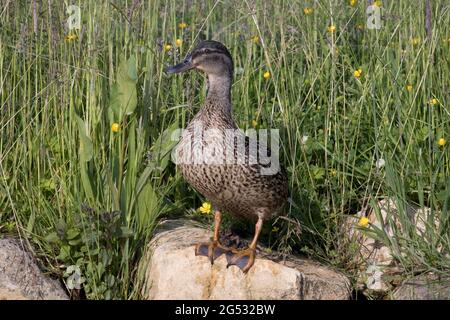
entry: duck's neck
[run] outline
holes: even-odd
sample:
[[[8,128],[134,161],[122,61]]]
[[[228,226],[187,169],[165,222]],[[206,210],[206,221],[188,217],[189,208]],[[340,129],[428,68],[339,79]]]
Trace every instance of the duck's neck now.
[[[208,112],[219,113],[223,113],[227,116],[231,116],[231,76],[227,74],[219,76],[215,75],[208,75],[207,92],[205,107],[209,109]]]

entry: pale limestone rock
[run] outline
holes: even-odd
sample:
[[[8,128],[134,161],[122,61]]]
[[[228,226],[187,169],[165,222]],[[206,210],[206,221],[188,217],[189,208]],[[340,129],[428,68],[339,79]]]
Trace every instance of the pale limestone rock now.
[[[255,264],[245,276],[235,265],[226,269],[226,259],[223,254],[212,266],[206,257],[194,255],[194,245],[199,242],[209,241],[212,232],[185,220],[170,220],[162,223],[154,238],[147,247],[147,252],[140,264],[140,271],[145,274],[145,283],[142,292],[144,298],[149,299],[350,299],[350,282],[345,276],[329,268],[307,259],[291,256],[285,261],[276,261],[268,257],[263,257],[259,251]]]
[[[344,225],[344,232],[350,241],[354,241],[358,246],[357,254],[355,257],[355,261],[360,267],[358,282],[360,288],[365,287],[373,292],[380,293],[385,293],[392,289],[391,285],[383,279],[384,273],[395,273],[393,265],[394,261],[391,250],[386,246],[374,239],[366,236],[355,228],[359,219],[364,216],[368,218],[371,225],[384,230],[389,237],[395,236],[388,219],[392,219],[396,227],[400,230],[402,228],[398,218],[398,209],[394,200],[390,198],[386,198],[377,203],[383,221],[379,221],[374,210],[371,208],[367,214],[364,210],[359,212],[354,216],[348,218]],[[427,222],[430,212],[430,208],[418,208],[411,205],[406,205],[406,211],[409,218],[415,225],[417,234],[422,236],[425,233]],[[437,230],[440,222],[435,219],[433,227]]]
[[[450,278],[445,278],[439,277],[435,275],[427,274],[429,275],[423,275],[410,279],[404,281],[400,286],[396,288],[391,297],[396,300],[450,300]]]
[[[0,239],[0,300],[57,300],[68,299],[68,296],[57,280],[52,279],[42,273],[29,253],[25,251],[19,240],[7,238],[5,239]]]

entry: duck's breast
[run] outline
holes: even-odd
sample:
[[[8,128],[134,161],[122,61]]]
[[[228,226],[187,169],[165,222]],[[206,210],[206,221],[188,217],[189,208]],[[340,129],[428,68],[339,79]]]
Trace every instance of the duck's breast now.
[[[227,211],[237,216],[242,216],[248,218],[256,218],[261,215],[266,219],[277,211],[287,198],[287,179],[285,173],[280,171],[272,175],[262,175],[262,166],[257,163],[250,164],[249,161],[257,161],[248,154],[249,145],[247,140],[244,149],[237,147],[237,140],[245,141],[245,135],[239,131],[232,132],[236,128],[224,129],[206,129],[194,122],[189,125],[182,135],[176,150],[178,164],[183,176],[188,183],[212,202],[218,209]],[[234,134],[236,138],[230,143],[229,134]]]

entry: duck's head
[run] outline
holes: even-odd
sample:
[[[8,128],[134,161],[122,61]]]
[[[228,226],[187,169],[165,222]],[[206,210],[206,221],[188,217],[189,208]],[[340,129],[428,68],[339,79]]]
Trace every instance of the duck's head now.
[[[231,55],[227,49],[222,43],[216,41],[208,40],[199,43],[186,58],[184,61],[174,66],[167,68],[166,71],[169,74],[178,73],[194,69],[200,70],[210,76],[217,76],[215,77],[227,76],[231,77],[233,72],[233,63]]]

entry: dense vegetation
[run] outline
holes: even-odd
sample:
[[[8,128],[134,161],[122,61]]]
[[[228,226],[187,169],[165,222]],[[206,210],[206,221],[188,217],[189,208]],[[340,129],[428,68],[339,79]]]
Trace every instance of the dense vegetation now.
[[[343,239],[342,223],[346,218],[375,203],[381,197],[392,196],[399,205],[402,224],[412,228],[403,205],[407,202],[431,209],[430,221],[440,220],[439,228],[429,223],[426,237],[396,229],[396,237],[386,237],[381,229],[371,234],[394,248],[399,262],[405,272],[431,271],[449,274],[450,119],[450,7],[448,1],[433,0],[429,19],[425,18],[425,1],[376,1],[382,12],[381,30],[367,30],[366,1],[317,0],[313,1],[159,1],[73,1],[81,10],[81,29],[69,30],[66,4],[60,1],[12,1],[0,0],[0,234],[19,234],[33,247],[43,266],[65,280],[77,265],[84,279],[82,294],[92,299],[139,297],[136,264],[159,219],[168,216],[187,216],[211,223],[211,216],[197,210],[205,200],[185,183],[170,160],[171,129],[184,127],[204,100],[203,76],[195,73],[169,77],[164,74],[164,68],[180,61],[199,39],[216,39],[229,47],[235,62],[235,79],[232,91],[235,118],[240,128],[280,128],[282,140],[282,160],[289,172],[291,196],[285,217],[267,225],[263,238],[274,250],[303,253],[339,268],[351,276],[355,272],[354,247]]]

